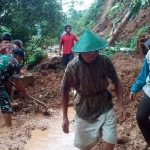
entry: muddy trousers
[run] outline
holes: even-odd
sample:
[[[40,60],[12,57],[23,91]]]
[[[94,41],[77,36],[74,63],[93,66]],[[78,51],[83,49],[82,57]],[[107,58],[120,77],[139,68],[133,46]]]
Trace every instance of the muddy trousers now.
[[[144,137],[146,142],[148,143],[146,144],[150,144],[150,118],[149,120],[150,112],[150,98],[145,94],[142,98],[140,102],[139,103],[137,112],[136,117],[138,125]]]

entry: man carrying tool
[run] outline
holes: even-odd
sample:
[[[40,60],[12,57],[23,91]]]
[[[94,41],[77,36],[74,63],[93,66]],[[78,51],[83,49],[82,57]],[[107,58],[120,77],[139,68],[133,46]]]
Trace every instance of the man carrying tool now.
[[[77,92],[75,108],[76,109],[75,126],[75,134],[74,145],[78,148],[82,150],[90,150],[98,142],[98,138],[102,138],[105,142],[103,146],[103,150],[113,150],[116,143],[117,143],[116,126],[116,122],[115,115],[113,109],[112,96],[109,92],[107,88],[109,84],[108,83],[108,78],[111,79],[115,86],[116,93],[119,103],[119,110],[121,121],[125,121],[125,110],[123,104],[123,90],[122,85],[118,77],[114,67],[109,58],[105,55],[99,54],[99,50],[101,50],[107,46],[109,43],[97,35],[88,30],[81,36],[80,39],[73,48],[73,51],[79,53],[77,57],[69,63],[66,69],[62,82],[61,89],[62,93],[61,98],[62,103],[63,119],[62,128],[65,133],[69,133],[69,124],[67,110],[68,110],[69,96],[69,90],[73,87]]]
[[[136,118],[138,125],[147,144],[145,148],[145,149],[149,149],[147,148],[150,147],[150,113],[150,49],[150,39],[148,39],[145,43],[145,45],[147,49],[143,50],[143,54],[146,54],[146,57],[143,63],[143,65],[141,71],[138,76],[138,77],[135,82],[132,86],[131,89],[130,98],[131,100],[135,99],[135,97],[137,92],[143,89],[144,93],[144,95],[139,103],[137,111]]]
[[[13,110],[12,110],[10,101],[11,101],[9,96],[6,91],[5,86],[5,82],[8,82],[10,77],[14,78],[13,79],[13,81],[17,87],[23,94],[27,99],[29,96],[28,92],[25,89],[20,79],[20,69],[19,62],[23,60],[24,56],[24,53],[22,49],[16,48],[15,50],[14,48],[12,55],[14,56],[12,57],[7,56],[9,55],[4,54],[0,56],[0,105],[2,114],[6,124],[8,127],[12,125],[12,114]]]

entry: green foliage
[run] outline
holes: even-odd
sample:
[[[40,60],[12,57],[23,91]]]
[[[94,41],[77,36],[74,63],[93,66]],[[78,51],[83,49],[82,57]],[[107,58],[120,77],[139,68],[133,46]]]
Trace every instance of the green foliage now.
[[[110,57],[116,53],[119,52],[119,48],[115,47],[114,48],[107,46],[109,47],[107,47],[103,50],[100,51],[100,54],[104,54]]]
[[[108,14],[111,19],[115,14],[117,12],[123,9],[124,5],[122,2],[119,2],[114,5],[116,6],[113,6],[110,10]]]
[[[115,42],[115,46],[118,50],[120,47],[126,47],[126,43],[123,41],[118,41],[120,42],[116,41]]]
[[[138,36],[136,35],[134,36],[133,36],[129,39],[127,43],[127,47],[134,49],[136,48]]]
[[[43,46],[44,44],[42,40],[43,40],[43,39],[37,36],[33,36],[31,40],[27,43],[26,43],[25,47],[27,48],[25,50],[27,58],[26,63],[27,64],[37,64],[41,62],[41,60],[42,60],[47,57],[47,54],[45,50],[44,52],[44,48]]]
[[[24,0],[16,0],[18,1],[10,0],[0,1],[0,18],[1,16],[0,22],[1,26],[0,27],[0,34],[1,34],[6,31],[11,33],[13,39],[18,39],[22,41],[23,41],[24,47],[26,51],[27,58],[27,63],[33,62],[38,60],[40,61],[44,56],[45,58],[45,54],[43,51],[44,47],[42,46],[52,45],[58,42],[58,38],[60,33],[61,27],[65,19],[65,16],[62,10],[61,0],[28,0],[30,1]]]
[[[0,26],[0,33],[6,32],[10,32],[11,30],[4,26]]]
[[[126,0],[119,2],[117,0],[117,2],[114,0],[114,4],[115,4],[110,10],[108,14],[110,19],[111,19],[113,23],[117,23],[116,24],[120,22],[127,13],[128,12],[130,12],[130,19],[133,19],[137,14],[140,10],[146,8],[148,6],[150,6],[150,0]]]
[[[38,34],[42,37],[48,36],[52,37],[56,37],[58,34],[59,28],[64,20],[64,15],[62,12],[62,8],[61,3],[57,0],[52,0],[54,1],[48,0],[32,0],[28,1],[24,0],[16,0],[18,1],[10,0],[8,1],[6,0],[3,4],[0,10],[0,14],[3,14],[0,20],[0,23],[2,27],[4,27],[5,28],[0,30],[0,35],[5,29],[9,29],[7,30],[12,33],[13,40],[14,39],[19,39],[23,41],[23,43],[25,43],[29,41],[32,37]]]
[[[132,0],[131,2],[130,9],[131,13],[131,17],[129,18],[133,19],[137,14],[140,10],[146,8],[148,6],[150,6],[150,0]]]
[[[149,27],[149,25],[145,25],[147,26],[144,26],[137,31],[136,35],[132,36],[127,42],[127,47],[134,49],[136,48],[137,44],[137,40],[139,36],[140,35],[147,32],[147,31]]]
[[[73,29],[73,32],[79,36],[82,34],[85,29],[91,29],[94,25],[94,24],[96,21],[98,17],[99,14],[100,16],[100,11],[101,13],[104,5],[104,0],[95,0],[89,8],[89,9],[81,11],[78,11],[74,9],[76,8],[72,8],[68,11],[70,12],[66,22],[66,24],[68,24],[72,25]]]
[[[29,56],[29,62],[36,65],[42,61],[43,59],[47,57],[47,53],[40,48],[37,48],[35,49],[33,54]]]

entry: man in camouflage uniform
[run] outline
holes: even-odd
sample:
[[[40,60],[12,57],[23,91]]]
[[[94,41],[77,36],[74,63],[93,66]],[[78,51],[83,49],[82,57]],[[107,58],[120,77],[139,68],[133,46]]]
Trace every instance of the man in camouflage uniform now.
[[[14,57],[10,57],[7,55],[6,54],[0,55],[0,102],[1,112],[5,121],[6,125],[8,127],[12,125],[12,113],[13,111],[11,107],[11,100],[7,92],[6,91],[5,87],[5,83],[6,81],[7,83],[11,76],[13,79],[13,81],[18,88],[23,94],[27,99],[29,96],[28,92],[25,89],[20,79],[20,68],[19,63],[24,57],[24,53],[22,49],[17,48],[15,49],[14,49],[12,54],[13,56]],[[2,49],[4,50],[3,47]]]

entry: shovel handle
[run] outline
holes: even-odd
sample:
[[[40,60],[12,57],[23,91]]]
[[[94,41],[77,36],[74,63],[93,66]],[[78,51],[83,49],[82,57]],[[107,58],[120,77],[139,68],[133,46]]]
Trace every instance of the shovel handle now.
[[[38,100],[35,98],[31,96],[29,96],[30,98],[34,100],[39,104],[43,106],[46,110],[47,112],[48,108],[44,102],[43,104],[43,102]]]
[[[30,98],[36,101],[39,105],[43,106],[46,110],[47,112],[48,108],[44,102],[40,101],[35,98],[31,96],[29,96]],[[10,81],[8,82],[15,87],[18,91],[20,91],[16,85]]]

